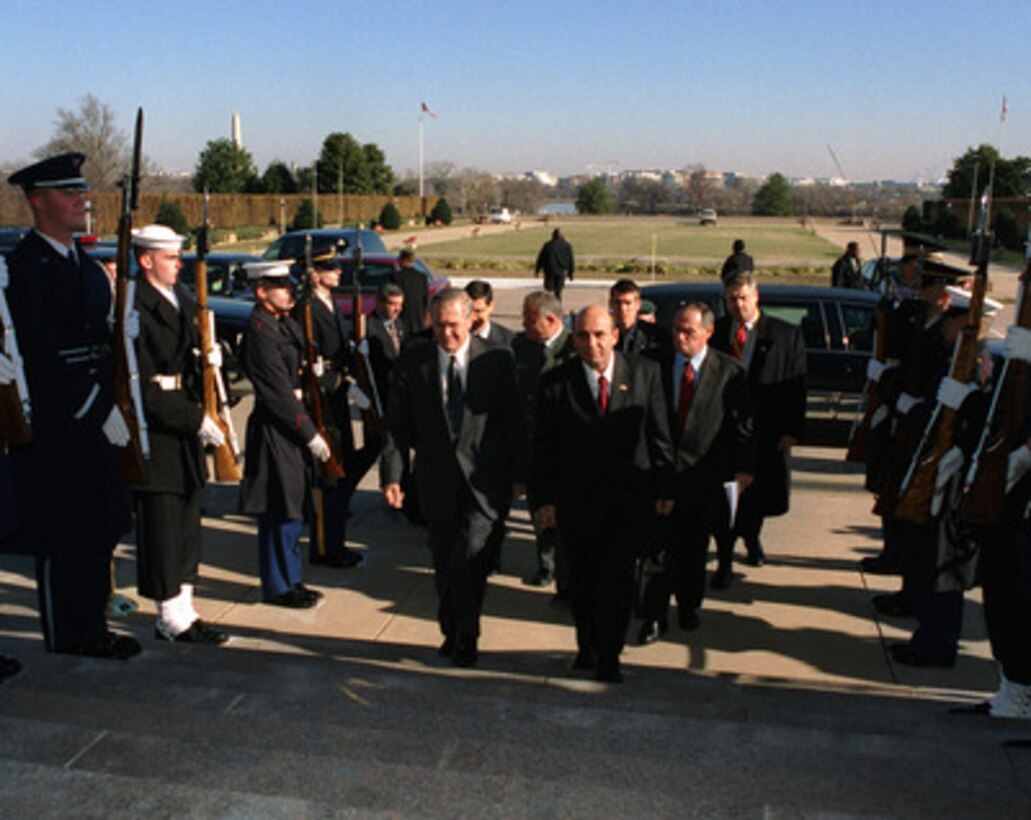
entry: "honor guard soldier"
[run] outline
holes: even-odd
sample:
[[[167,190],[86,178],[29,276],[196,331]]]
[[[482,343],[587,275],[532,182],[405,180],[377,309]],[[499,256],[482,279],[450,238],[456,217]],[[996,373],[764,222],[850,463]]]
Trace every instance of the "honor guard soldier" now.
[[[203,622],[192,605],[193,592],[198,576],[201,548],[201,495],[206,468],[202,446],[224,444],[222,429],[202,409],[200,392],[199,339],[196,302],[180,281],[182,237],[164,225],[149,225],[134,232],[132,243],[141,274],[134,301],[140,317],[140,335],[137,340],[138,368],[151,447],[147,483],[134,488],[137,514],[137,581],[139,593],[157,602],[156,638],[179,642],[222,644],[228,639],[227,633]]]
[[[245,471],[241,490],[241,512],[257,516],[260,577],[264,602],[292,608],[310,608],[323,596],[301,583],[302,564],[299,545],[312,479],[313,458],[325,462],[332,456],[328,442],[319,435],[302,399],[300,371],[304,348],[301,330],[290,314],[294,304],[293,285],[286,262],[245,264],[257,300],[242,341],[241,364],[254,389],[255,402],[247,423]]]
[[[335,243],[312,251],[309,296],[314,342],[318,350],[317,375],[323,409],[327,419],[327,430],[333,437],[334,451],[341,457],[345,476],[335,480],[320,479],[322,486],[321,500],[314,498],[316,520],[312,522],[309,555],[310,564],[338,568],[350,568],[362,564],[364,555],[346,546],[346,523],[350,500],[357,485],[379,455],[380,442],[377,438],[363,443],[362,449],[356,449],[351,425],[350,402],[352,396],[360,406],[369,407],[369,400],[348,377],[353,354],[350,337],[343,315],[333,301],[333,290],[340,285],[341,272]]]
[[[36,226],[10,253],[7,297],[18,336],[32,407],[32,441],[11,448],[10,463],[21,530],[18,541],[35,555],[40,612],[46,646],[49,651],[125,660],[141,651],[137,640],[109,632],[104,614],[109,594],[111,553],[119,539],[130,527],[129,496],[118,475],[116,448],[129,442],[129,430],[113,399],[114,362],[111,331],[112,293],[106,272],[75,243],[74,234],[84,229],[87,184],[80,171],[85,155],[72,152],[48,158],[16,172],[7,181],[23,188]]]

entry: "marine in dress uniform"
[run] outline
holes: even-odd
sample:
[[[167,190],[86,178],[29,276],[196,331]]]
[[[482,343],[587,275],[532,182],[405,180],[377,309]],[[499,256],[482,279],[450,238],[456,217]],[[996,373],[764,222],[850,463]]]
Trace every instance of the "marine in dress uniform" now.
[[[328,443],[319,435],[302,400],[301,372],[304,344],[301,328],[290,315],[294,302],[288,266],[282,263],[251,263],[245,266],[255,291],[256,303],[242,342],[241,364],[255,390],[255,403],[247,422],[244,476],[241,489],[241,512],[257,516],[259,564],[263,600],[267,603],[294,608],[310,608],[323,596],[302,583],[302,563],[299,544],[306,512],[309,508],[314,459],[325,462],[332,455]]]
[[[23,188],[36,224],[8,256],[9,282],[7,296],[18,338],[33,408],[33,441],[10,449],[10,464],[21,527],[18,543],[35,555],[41,621],[47,650],[103,658],[126,659],[140,652],[138,641],[108,631],[105,615],[112,552],[120,536],[130,528],[129,494],[118,476],[116,448],[129,442],[129,431],[113,399],[114,362],[110,325],[112,294],[106,272],[74,242],[74,233],[85,228],[85,182],[80,170],[85,157],[79,153],[67,153],[38,162],[13,174],[8,181]]]
[[[158,613],[155,634],[158,639],[217,645],[227,641],[228,633],[202,621],[193,605],[193,592],[197,581],[201,554],[201,493],[207,473],[202,446],[224,444],[224,436],[218,424],[204,413],[200,391],[199,332],[196,325],[197,309],[193,297],[179,281],[183,238],[164,225],[149,225],[134,232],[133,243],[140,274],[134,302],[140,317],[140,334],[136,342],[144,410],[152,452],[147,464],[147,483],[134,487],[137,516],[137,583],[140,594],[156,601]]]

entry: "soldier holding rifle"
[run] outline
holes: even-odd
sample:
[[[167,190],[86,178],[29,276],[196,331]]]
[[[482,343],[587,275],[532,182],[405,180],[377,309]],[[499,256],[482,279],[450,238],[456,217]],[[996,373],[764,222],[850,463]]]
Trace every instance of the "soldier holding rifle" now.
[[[193,592],[199,569],[201,545],[201,492],[205,479],[204,446],[218,447],[226,442],[218,423],[204,412],[201,402],[197,307],[190,293],[179,281],[183,238],[164,225],[149,225],[134,232],[133,241],[137,263],[142,274],[135,296],[141,331],[136,345],[144,408],[151,445],[147,482],[135,488],[138,532],[137,581],[140,594],[156,600],[158,615],[154,637],[176,642],[222,644],[228,639],[227,633],[202,621],[193,606]]]
[[[323,595],[301,583],[302,564],[299,543],[312,480],[313,459],[325,463],[333,457],[329,444],[317,429],[302,400],[300,369],[304,353],[304,341],[300,327],[290,314],[295,302],[287,264],[279,262],[249,263],[246,267],[257,301],[242,341],[241,363],[254,388],[255,404],[247,423],[245,471],[241,491],[241,512],[257,515],[260,576],[264,602],[291,608],[311,608]]]
[[[130,528],[129,496],[118,475],[116,449],[129,442],[127,423],[114,404],[112,338],[109,322],[112,298],[107,274],[74,242],[74,233],[85,228],[85,181],[80,170],[85,158],[82,153],[67,153],[45,159],[13,174],[7,181],[23,188],[36,226],[8,257],[10,280],[7,295],[20,346],[32,407],[32,441],[12,447],[10,458],[16,505],[21,523],[19,542],[35,554],[41,621],[48,651],[124,660],[138,654],[141,646],[134,639],[109,632],[105,618],[111,554],[120,536]]]

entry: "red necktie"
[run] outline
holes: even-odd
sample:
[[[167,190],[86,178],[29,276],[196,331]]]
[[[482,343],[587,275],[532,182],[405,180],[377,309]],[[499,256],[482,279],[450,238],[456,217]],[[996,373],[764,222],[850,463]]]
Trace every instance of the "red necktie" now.
[[[608,382],[605,376],[601,375],[598,379],[598,398],[600,415],[603,417],[606,415],[609,401]]]
[[[686,361],[680,384],[680,389],[678,403],[678,435],[682,436],[686,421],[687,416],[694,396],[695,386],[695,373],[690,361]]]
[[[744,349],[747,342],[748,331],[746,325],[741,323],[736,332],[734,342],[732,348],[732,353],[736,359],[741,360],[743,356]]]

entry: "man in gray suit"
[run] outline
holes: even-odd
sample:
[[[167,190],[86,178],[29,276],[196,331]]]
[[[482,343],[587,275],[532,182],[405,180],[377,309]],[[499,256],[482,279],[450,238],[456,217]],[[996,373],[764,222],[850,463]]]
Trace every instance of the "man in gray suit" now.
[[[411,348],[397,363],[387,416],[387,431],[381,465],[382,490],[388,505],[399,510],[405,498],[400,483],[405,451],[415,450],[414,480],[419,506],[428,526],[428,541],[433,559],[439,603],[438,618],[444,640],[439,653],[460,666],[472,666],[478,659],[479,618],[489,569],[494,563],[489,537],[496,521],[506,513],[512,499],[523,493],[525,437],[512,352],[471,337],[471,304],[467,293],[449,287],[432,297],[430,314],[435,343]]]

